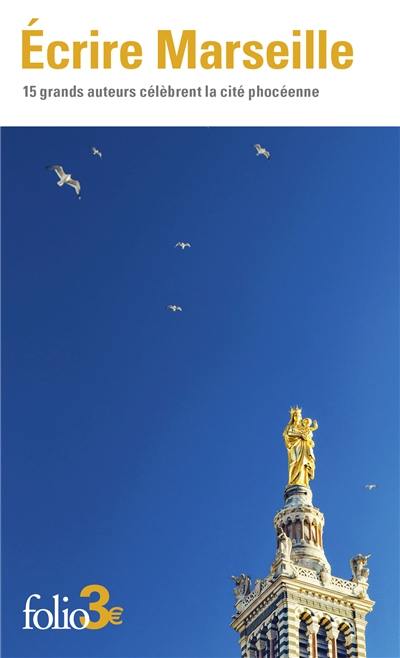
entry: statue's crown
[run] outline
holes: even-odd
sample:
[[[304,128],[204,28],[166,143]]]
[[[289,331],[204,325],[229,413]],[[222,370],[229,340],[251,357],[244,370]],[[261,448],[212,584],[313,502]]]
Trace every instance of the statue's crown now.
[[[300,408],[300,407],[296,405],[295,407],[291,407],[290,412],[292,415],[295,412],[301,413],[302,412],[302,408]]]

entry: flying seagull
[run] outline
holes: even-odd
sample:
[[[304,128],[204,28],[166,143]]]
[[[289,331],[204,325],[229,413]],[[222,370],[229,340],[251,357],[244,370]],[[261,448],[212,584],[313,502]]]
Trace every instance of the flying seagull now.
[[[80,200],[80,192],[81,188],[80,183],[78,180],[73,179],[71,174],[66,174],[63,169],[62,165],[53,165],[48,167],[48,169],[55,172],[59,178],[59,181],[57,181],[57,185],[61,187],[65,184],[69,185],[69,186],[73,187]]]
[[[175,305],[169,305],[168,304],[167,309],[173,312],[181,311],[183,310],[182,307]]]
[[[178,247],[182,249],[183,251],[186,248],[190,248],[191,246],[191,244],[187,242],[177,242],[175,246],[177,249]]]
[[[367,489],[370,491],[376,488],[378,486],[374,483],[370,484],[366,484],[365,487]]]
[[[93,156],[97,156],[101,158],[102,158],[102,152],[95,147],[93,146],[91,150],[92,150],[92,154]]]
[[[257,152],[256,154],[257,156],[262,155],[263,155],[267,158],[265,159],[271,159],[271,155],[270,152],[259,144],[255,144],[254,147],[255,147]]]

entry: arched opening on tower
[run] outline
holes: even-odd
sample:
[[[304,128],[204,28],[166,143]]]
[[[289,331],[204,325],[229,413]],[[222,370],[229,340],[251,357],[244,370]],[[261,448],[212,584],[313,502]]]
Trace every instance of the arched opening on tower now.
[[[299,542],[301,540],[302,536],[302,531],[301,522],[299,518],[298,517],[295,521],[295,538],[296,542]]]
[[[319,628],[317,635],[317,654],[318,658],[329,658],[329,649],[327,633],[325,626],[321,625]]]
[[[312,540],[311,539],[311,530],[310,523],[308,518],[306,518],[304,522],[304,531],[305,539],[308,541]]]
[[[248,658],[258,658],[258,650],[257,652],[256,642],[255,638],[253,638],[249,641],[247,654]]]
[[[266,649],[265,658],[279,658],[279,643],[278,626],[278,622],[277,617],[273,617],[273,618],[268,625],[267,635]]]
[[[317,545],[318,543],[317,529],[317,525],[315,521],[313,521],[312,524],[312,542]]]
[[[346,645],[346,641],[345,636],[343,631],[340,631],[338,635],[336,643],[337,651],[337,658],[348,658],[348,655]]]
[[[293,538],[293,526],[292,521],[289,517],[287,524],[287,535],[289,538]]]

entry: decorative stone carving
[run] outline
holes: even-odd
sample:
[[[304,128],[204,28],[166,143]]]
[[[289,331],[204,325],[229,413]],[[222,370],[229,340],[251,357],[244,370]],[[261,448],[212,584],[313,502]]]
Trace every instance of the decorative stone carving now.
[[[331,582],[331,574],[330,567],[327,565],[323,565],[319,573],[320,579],[322,583],[326,588],[327,585],[328,587]]]
[[[285,560],[290,561],[291,557],[292,545],[292,540],[285,533],[281,526],[278,531],[278,555]]]
[[[262,579],[259,579],[259,578],[255,580],[254,590],[253,590],[256,596],[257,596],[261,593],[262,587]]]
[[[251,580],[249,576],[245,574],[241,574],[240,576],[231,576],[232,580],[235,582],[236,586],[234,589],[234,594],[237,602],[238,601],[246,596],[250,593],[251,585]]]
[[[324,517],[319,509],[309,504],[300,504],[299,499],[307,487],[292,486],[285,489],[285,498],[286,502],[284,508],[278,511],[274,517],[274,521],[279,545],[279,539],[280,527],[293,541],[291,555],[291,561],[297,565],[315,569],[319,575],[321,568],[325,565],[330,568],[323,549],[322,532],[324,524]]]
[[[316,621],[311,621],[311,622],[307,624],[307,632],[309,635],[316,634],[318,633],[319,627],[319,623]]]
[[[368,555],[358,554],[350,559],[350,564],[353,576],[352,577],[352,581],[359,583],[368,583],[369,570],[366,566],[368,560],[371,556],[371,554]]]
[[[329,628],[327,630],[327,635],[328,639],[333,640],[337,640],[337,638],[339,634],[339,630],[337,624],[337,622],[331,620]]]
[[[281,575],[292,578],[296,578],[296,572],[294,566],[291,560],[292,544],[292,540],[284,532],[282,528],[279,527],[277,556],[272,566],[272,576],[274,579]]]

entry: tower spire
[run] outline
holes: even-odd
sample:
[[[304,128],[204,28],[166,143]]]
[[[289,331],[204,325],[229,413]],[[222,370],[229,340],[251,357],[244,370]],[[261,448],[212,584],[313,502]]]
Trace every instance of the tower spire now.
[[[309,483],[315,476],[315,462],[313,434],[318,428],[317,421],[302,417],[302,409],[293,406],[283,435],[288,454],[288,482],[284,491],[284,506],[275,514],[276,553],[268,575],[256,580],[252,589],[249,577],[244,574],[235,579],[236,612],[230,625],[240,634],[241,658],[343,658],[366,658],[365,643],[365,617],[374,606],[367,593],[369,571],[366,566],[369,555],[359,554],[350,560],[352,579],[348,580],[332,576],[331,567],[325,555],[323,544],[324,515],[312,503],[312,493]]]
[[[277,535],[277,545],[279,545],[279,533],[284,532],[292,543],[291,560],[296,565],[314,569],[318,574],[321,570],[330,574],[331,568],[323,550],[323,538],[324,516],[312,503],[312,493],[309,483],[310,479],[314,479],[315,471],[315,462],[313,434],[318,428],[318,422],[309,418],[302,418],[302,409],[296,406],[290,409],[290,419],[283,432],[283,436],[288,455],[288,483],[285,489],[284,496],[285,503],[283,508],[275,515],[274,524]]]

